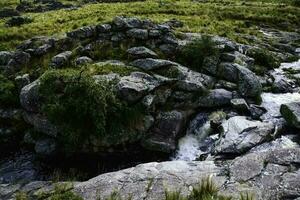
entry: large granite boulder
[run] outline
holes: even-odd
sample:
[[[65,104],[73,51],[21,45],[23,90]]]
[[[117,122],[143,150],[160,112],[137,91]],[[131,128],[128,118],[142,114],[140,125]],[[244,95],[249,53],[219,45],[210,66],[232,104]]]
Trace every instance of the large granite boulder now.
[[[251,71],[245,67],[235,63],[220,63],[217,70],[216,74],[213,75],[217,75],[216,76],[224,79],[238,84],[238,90],[241,95],[245,97],[255,97],[260,96],[260,95],[262,91],[262,86],[260,82],[258,77]]]
[[[223,132],[222,136],[218,142],[215,147],[215,153],[220,154],[241,154],[262,143],[266,141],[270,140],[275,128],[273,124],[264,122],[256,121],[249,121],[246,117],[242,116],[237,116],[229,119],[222,124]]]
[[[64,52],[63,52],[53,57],[51,60],[50,66],[54,68],[60,68],[68,65],[70,61],[71,55],[72,57],[72,52],[70,51],[66,51]]]
[[[211,161],[201,162],[170,161],[172,162],[155,163],[157,162],[139,165],[135,167],[120,171],[99,176],[86,182],[80,183],[74,187],[74,191],[86,200],[93,200],[99,198],[99,197],[106,198],[114,191],[120,191],[121,196],[127,198],[130,196],[132,200],[138,200],[142,199],[149,200],[165,199],[165,187],[172,191],[181,189],[181,193],[185,194],[189,193],[189,188],[196,184],[204,178],[210,175],[217,175],[221,173],[221,168],[217,166]],[[213,178],[218,185],[222,185],[225,180],[223,176],[217,176]]]

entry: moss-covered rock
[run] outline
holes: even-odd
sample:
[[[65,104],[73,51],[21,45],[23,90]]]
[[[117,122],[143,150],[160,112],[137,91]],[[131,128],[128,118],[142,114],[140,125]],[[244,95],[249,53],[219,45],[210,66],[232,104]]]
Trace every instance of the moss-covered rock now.
[[[14,82],[13,82],[4,76],[5,75],[0,74],[0,105],[3,106],[13,106],[17,104],[18,104],[18,93],[16,88]]]
[[[134,130],[136,126],[142,119],[143,114],[141,110],[138,106],[129,106],[124,102],[119,100],[114,89],[114,84],[105,80],[96,82],[92,77],[83,71],[75,70],[52,70],[47,72],[40,78],[41,82],[39,90],[43,102],[42,110],[49,119],[49,120],[60,128],[61,135],[59,138],[61,143],[68,149],[74,150],[74,148],[82,147],[87,143],[89,139],[93,138],[91,142],[97,146],[106,146],[117,145],[140,138]]]

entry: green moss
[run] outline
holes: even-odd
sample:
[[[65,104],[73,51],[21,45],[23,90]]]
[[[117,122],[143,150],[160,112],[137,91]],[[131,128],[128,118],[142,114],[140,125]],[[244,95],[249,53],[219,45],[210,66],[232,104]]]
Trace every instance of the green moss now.
[[[218,49],[216,48],[216,44],[212,39],[211,37],[207,36],[202,36],[201,39],[197,39],[193,41],[185,46],[184,46],[177,57],[177,61],[182,64],[191,68],[197,71],[201,71],[204,59],[209,56],[216,56],[218,53]]]
[[[0,74],[0,105],[5,106],[13,106],[18,104],[18,93],[16,88],[14,84],[14,83],[4,76],[5,75]]]
[[[124,45],[113,46],[112,43],[108,42],[100,43],[93,43],[92,46],[92,50],[89,54],[90,57],[95,60],[104,60],[113,59],[122,60],[127,58],[127,52],[126,54],[127,47],[128,46]]]
[[[86,66],[86,68],[91,75],[102,75],[112,73],[116,73],[122,76],[126,76],[135,71],[140,71],[140,69],[134,67],[128,66],[117,65],[109,64],[101,65],[93,64],[95,65],[90,65]]]
[[[138,106],[129,106],[124,102],[118,99],[112,83],[104,81],[96,83],[92,77],[87,72],[76,70],[67,69],[63,70],[55,70],[47,71],[41,78],[40,92],[44,102],[42,107],[43,111],[52,122],[60,127],[62,136],[60,141],[67,149],[72,151],[81,147],[86,139],[93,135],[107,145],[119,144],[133,136],[130,131],[133,126],[141,119],[142,111]]]
[[[266,70],[268,70],[276,68],[280,66],[280,62],[279,61],[272,53],[267,50],[259,48],[252,48],[247,51],[247,55],[255,59],[255,66],[254,71],[259,74],[263,74]]]

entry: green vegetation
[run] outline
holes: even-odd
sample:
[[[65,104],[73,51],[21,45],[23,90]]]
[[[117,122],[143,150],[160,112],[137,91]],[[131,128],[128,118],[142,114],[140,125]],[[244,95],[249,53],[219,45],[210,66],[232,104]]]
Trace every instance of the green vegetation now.
[[[83,200],[83,198],[73,193],[72,191],[68,190],[68,186],[65,185],[67,184],[57,184],[55,187],[53,194],[49,195],[51,196],[47,198],[50,200]]]
[[[89,74],[102,75],[112,73],[116,73],[122,76],[126,76],[131,74],[130,73],[137,71],[139,71],[141,70],[134,67],[128,66],[122,66],[109,64],[101,65],[93,64],[95,65],[90,65],[86,66],[86,70],[87,69]]]
[[[66,69],[62,70],[48,70],[41,78],[40,93],[44,100],[43,111],[52,122],[60,127],[62,135],[61,139],[62,144],[68,149],[72,151],[84,144],[84,141],[92,135],[97,138],[101,138],[102,143],[114,144],[117,145],[122,143],[122,139],[126,139],[130,140],[133,136],[130,130],[141,118],[142,112],[139,106],[129,106],[124,102],[118,99],[116,93],[113,88],[113,84],[105,81],[95,82],[91,75],[79,70]]]
[[[24,15],[32,18],[35,22],[18,27],[5,27],[5,19],[0,20],[0,50],[13,48],[23,40],[39,35],[59,35],[74,28],[86,25],[91,25],[110,21],[117,15],[137,16],[143,18],[150,18],[155,21],[160,22],[174,18],[184,22],[184,27],[180,28],[179,31],[190,32],[197,32],[209,34],[217,34],[221,36],[225,36],[237,41],[245,43],[252,41],[243,36],[250,35],[259,36],[262,34],[259,30],[258,25],[264,24],[276,28],[295,31],[300,26],[300,8],[293,5],[296,0],[253,0],[249,1],[231,0],[208,0],[203,3],[187,0],[175,1],[177,0],[165,0],[162,4],[155,0],[149,0],[144,2],[114,3],[85,4],[82,8],[75,10],[63,10],[40,13],[29,13]],[[16,2],[14,0],[1,1],[0,7],[8,6]],[[281,27],[281,23],[285,23],[288,27]]]
[[[216,56],[216,58],[218,54],[218,50],[216,47],[216,43],[208,36],[203,36],[199,39],[195,40],[183,47],[183,49],[182,49],[177,57],[177,61],[197,71],[201,71],[204,59],[209,56]]]
[[[165,200],[229,200],[233,199],[232,197],[228,196],[224,196],[220,194],[218,189],[214,183],[213,183],[211,178],[206,178],[208,179],[203,179],[198,185],[194,186],[192,192],[187,196],[183,196],[180,191],[171,191],[173,192],[167,191],[165,193]],[[248,194],[245,195],[241,194],[240,200],[254,200],[253,196]]]
[[[253,70],[255,73],[260,74],[264,74],[265,72],[265,71],[276,68],[280,66],[280,62],[271,52],[264,49],[258,48],[252,48],[247,51],[247,55],[255,59],[255,66]]]
[[[14,84],[14,83],[4,76],[5,75],[0,74],[0,105],[3,106],[13,106],[17,104],[18,104],[18,93],[16,88]]]

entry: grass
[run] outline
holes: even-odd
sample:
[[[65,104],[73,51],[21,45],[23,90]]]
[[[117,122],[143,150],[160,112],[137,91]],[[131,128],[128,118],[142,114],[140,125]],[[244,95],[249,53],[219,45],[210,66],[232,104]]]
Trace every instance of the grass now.
[[[230,200],[234,199],[230,196],[224,196],[220,194],[219,190],[212,180],[211,178],[206,178],[201,181],[198,185],[194,186],[192,192],[187,196],[183,196],[180,191],[170,191],[166,190],[165,193],[165,200]],[[247,193],[245,194],[240,194],[240,196],[239,200],[254,200],[253,196]]]
[[[271,0],[254,0],[250,1],[230,0],[208,0],[204,3],[198,3],[188,0],[167,0],[162,2],[154,0],[148,0],[144,2],[116,3],[109,3],[87,4],[77,10],[61,10],[42,13],[30,13],[25,15],[31,17],[34,21],[33,23],[24,25],[20,27],[5,27],[5,19],[0,20],[0,50],[8,49],[12,49],[23,40],[39,35],[59,35],[74,28],[83,26],[96,24],[110,21],[117,15],[137,16],[143,18],[149,18],[157,22],[161,22],[170,19],[175,18],[184,22],[184,27],[180,28],[179,31],[190,32],[199,32],[209,34],[217,34],[221,36],[225,36],[238,41],[248,43],[249,41],[241,36],[242,34],[259,36],[261,34],[257,25],[265,24],[274,27],[284,29],[279,25],[284,22],[288,23],[288,27],[284,27],[285,30],[296,30],[300,24],[300,8],[293,5],[293,1]],[[9,6],[9,3],[4,4]]]

